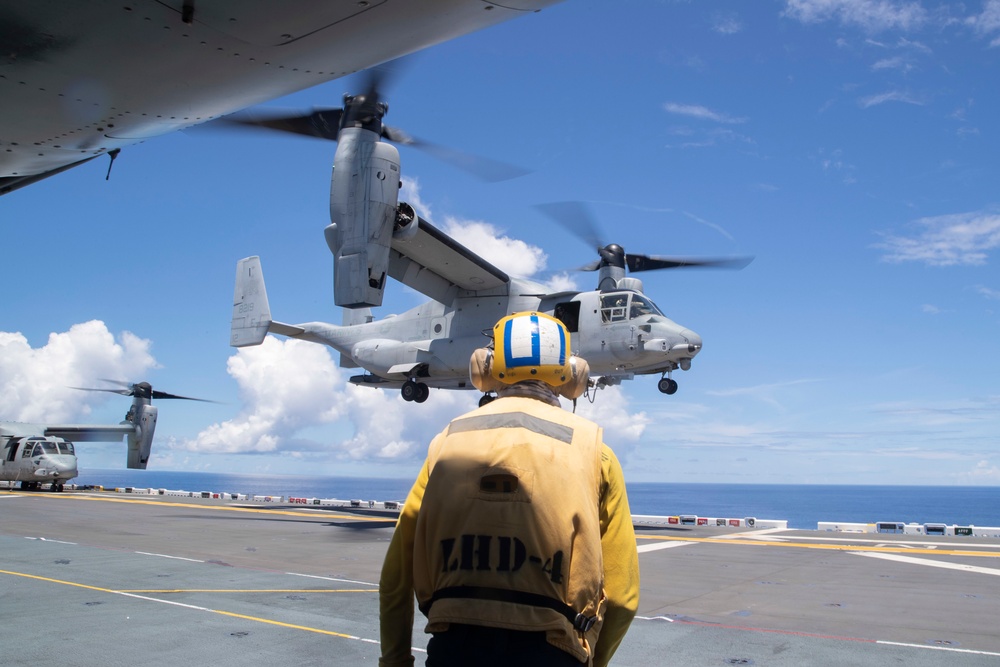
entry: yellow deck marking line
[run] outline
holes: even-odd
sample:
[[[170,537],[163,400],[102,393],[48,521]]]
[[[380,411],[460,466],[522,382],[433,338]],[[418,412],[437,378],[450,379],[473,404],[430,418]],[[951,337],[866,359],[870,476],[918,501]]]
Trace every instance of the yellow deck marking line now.
[[[870,546],[854,544],[823,544],[800,542],[770,541],[764,540],[739,540],[720,538],[705,538],[643,535],[637,536],[637,540],[668,541],[733,545],[748,546],[765,546],[832,550],[837,551],[891,553],[920,554],[942,556],[962,556],[996,558],[1000,558],[1000,553],[991,552],[941,548],[933,549],[926,548]]]
[[[246,507],[218,506],[202,504],[140,499],[141,498],[108,498],[70,494],[53,494],[44,496],[40,495],[30,497],[99,501],[117,503],[134,503],[170,507],[193,508],[252,513],[265,513],[271,515],[282,515],[306,517],[317,519],[347,519],[356,521],[381,522],[396,522],[393,517],[365,517],[352,514],[338,514],[315,511],[306,512],[302,511]]]
[[[118,592],[127,593],[160,594],[195,593],[251,593],[294,594],[333,593],[376,593],[379,589],[372,589],[122,589]]]
[[[24,573],[0,570],[0,574],[4,574],[95,591],[154,602],[246,620],[252,621],[275,626],[359,641],[379,645],[378,640],[364,638],[339,632],[306,626],[286,623],[269,619],[172,601],[149,597],[130,592],[100,587]]]

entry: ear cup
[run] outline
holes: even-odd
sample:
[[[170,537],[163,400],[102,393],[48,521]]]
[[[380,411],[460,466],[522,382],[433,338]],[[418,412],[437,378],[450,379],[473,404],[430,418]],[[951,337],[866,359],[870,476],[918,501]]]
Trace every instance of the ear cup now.
[[[485,393],[497,391],[505,385],[493,377],[490,370],[492,362],[492,351],[486,347],[476,349],[470,357],[470,365],[469,370],[471,382],[476,389]]]
[[[572,356],[568,361],[571,372],[571,378],[564,384],[555,389],[556,393],[568,399],[573,400],[583,395],[588,387],[589,379],[589,363],[584,359]]]

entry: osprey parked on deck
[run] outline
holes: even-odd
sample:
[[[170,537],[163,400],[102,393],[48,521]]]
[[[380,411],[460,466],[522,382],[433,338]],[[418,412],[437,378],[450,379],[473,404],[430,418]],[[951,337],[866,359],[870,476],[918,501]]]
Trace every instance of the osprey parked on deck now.
[[[124,421],[117,425],[29,424],[14,422],[0,422],[0,481],[19,482],[22,489],[33,490],[44,484],[49,484],[52,491],[61,491],[65,483],[78,475],[77,457],[74,442],[115,442],[127,437],[127,468],[146,469],[157,420],[158,408],[150,404],[152,399],[164,399],[203,400],[154,391],[149,383],[143,382],[130,385],[123,383],[123,389],[84,389],[88,391],[104,391],[133,397],[133,401]]]

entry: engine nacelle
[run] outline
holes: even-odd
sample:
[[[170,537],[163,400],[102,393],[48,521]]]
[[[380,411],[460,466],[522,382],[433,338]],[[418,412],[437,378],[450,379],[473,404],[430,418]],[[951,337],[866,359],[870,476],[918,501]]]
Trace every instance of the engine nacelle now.
[[[127,467],[133,469],[146,469],[150,454],[158,413],[157,407],[146,404],[133,404],[125,420],[135,426],[135,433],[128,434]]]
[[[397,210],[396,219],[393,232],[393,238],[397,240],[405,241],[414,237],[419,229],[419,218],[411,205],[405,202],[400,202]]]
[[[400,182],[400,163],[398,151],[390,144],[379,141],[379,135],[362,127],[341,128],[331,180],[330,205],[331,226],[325,232],[326,240],[334,255],[334,292],[336,305],[350,308],[381,305],[387,276],[389,251],[396,215]]]

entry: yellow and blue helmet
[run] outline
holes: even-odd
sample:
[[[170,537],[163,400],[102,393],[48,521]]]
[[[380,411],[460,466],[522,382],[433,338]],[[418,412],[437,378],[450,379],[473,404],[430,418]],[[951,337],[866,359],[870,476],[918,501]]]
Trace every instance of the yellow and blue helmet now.
[[[490,373],[498,381],[505,384],[512,384],[526,380],[540,380],[554,387],[562,386],[574,376],[570,363],[570,333],[562,322],[544,313],[532,312],[522,312],[506,316],[497,322],[493,329],[494,345]]]

